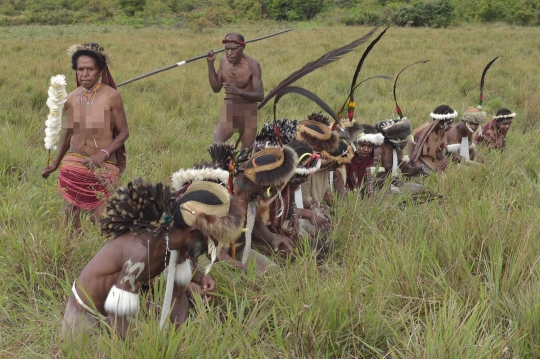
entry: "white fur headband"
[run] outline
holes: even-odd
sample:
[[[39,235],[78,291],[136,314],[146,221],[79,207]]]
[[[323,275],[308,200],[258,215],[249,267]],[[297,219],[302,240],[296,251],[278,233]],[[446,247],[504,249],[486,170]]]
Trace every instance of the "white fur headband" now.
[[[371,143],[376,146],[381,146],[384,141],[384,137],[381,133],[369,134],[362,133],[358,135],[354,141],[355,142],[364,142]]]
[[[454,110],[454,112],[453,113],[445,114],[440,114],[430,113],[430,117],[435,120],[444,120],[453,119],[457,118],[458,114],[458,112]]]
[[[200,169],[182,169],[172,174],[171,180],[172,182],[172,187],[177,190],[179,190],[186,184],[190,182],[194,182],[206,180],[218,180],[222,183],[226,183],[229,177],[229,172],[222,169],[206,168]]]
[[[492,118],[496,120],[500,119],[513,118],[516,116],[516,113],[512,113],[510,114],[495,116]]]

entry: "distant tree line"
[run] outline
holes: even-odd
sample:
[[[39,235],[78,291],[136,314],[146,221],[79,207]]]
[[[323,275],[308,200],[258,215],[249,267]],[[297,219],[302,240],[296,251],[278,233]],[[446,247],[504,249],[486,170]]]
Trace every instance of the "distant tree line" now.
[[[1,0],[0,5],[0,25],[15,25],[28,23],[57,24],[88,22],[112,22],[130,19],[152,19],[156,22],[166,18],[174,22],[187,22],[196,23],[201,26],[214,26],[242,21],[257,21],[267,19],[282,21],[302,21],[311,20],[349,25],[381,25],[445,27],[454,24],[474,22],[503,22],[519,25],[540,25],[540,0]]]

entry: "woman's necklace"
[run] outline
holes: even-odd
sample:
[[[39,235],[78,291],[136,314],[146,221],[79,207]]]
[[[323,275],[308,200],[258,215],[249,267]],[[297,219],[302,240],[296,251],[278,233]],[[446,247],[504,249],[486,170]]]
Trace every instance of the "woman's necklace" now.
[[[83,93],[87,101],[85,102],[88,104],[92,104],[95,99],[97,92],[101,85],[101,82],[99,82],[91,88],[90,89],[86,89],[83,87],[82,86],[81,99],[81,104],[83,103],[82,98]],[[92,94],[90,98],[89,99],[88,94]]]

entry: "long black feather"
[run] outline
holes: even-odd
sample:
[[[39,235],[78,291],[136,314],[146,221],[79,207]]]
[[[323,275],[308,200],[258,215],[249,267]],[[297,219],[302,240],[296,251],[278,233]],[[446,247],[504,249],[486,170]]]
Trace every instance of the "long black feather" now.
[[[401,70],[396,77],[393,88],[393,94],[396,107],[396,111],[400,119],[404,117],[403,116],[401,109],[398,104],[397,102],[396,91],[397,82],[399,77],[404,70],[416,64],[424,63],[429,62],[429,60],[425,60],[423,61],[419,61],[408,65]]]
[[[376,75],[378,76],[373,76],[365,79],[360,82],[354,86],[352,93],[362,84],[367,81],[374,79],[380,79],[391,80],[391,78],[387,76],[381,75]],[[350,97],[348,97],[343,104],[341,108],[340,112],[338,112],[338,117],[341,117],[341,114],[346,105],[349,100]]]
[[[480,109],[482,108],[483,98],[483,91],[485,79],[485,76],[488,70],[491,66],[499,57],[500,56],[497,56],[487,64],[487,65],[484,69],[481,77],[480,90],[479,103],[478,108]]]
[[[317,104],[320,108],[326,112],[333,118],[336,123],[339,123],[339,119],[336,113],[332,109],[332,108],[316,95],[308,90],[300,87],[293,86],[289,86],[281,90],[276,96],[274,100],[274,119],[276,116],[276,106],[280,98],[284,95],[290,93],[294,93],[299,94],[311,100]]]
[[[338,114],[342,113],[348,100],[353,96],[354,96],[354,92],[356,88],[356,82],[361,69],[365,60],[370,52],[373,48],[386,32],[388,30],[389,26],[388,26],[370,43],[364,52],[355,70],[352,80],[351,84],[350,91],[345,102],[345,103],[339,111]]]
[[[267,94],[267,96],[262,100],[258,106],[259,110],[284,88],[287,87],[304,76],[316,70],[337,60],[341,57],[350,52],[355,48],[368,40],[378,28],[377,27],[364,36],[344,46],[330,51],[322,56],[318,59],[305,65],[300,69],[294,72],[290,75],[277,86]]]

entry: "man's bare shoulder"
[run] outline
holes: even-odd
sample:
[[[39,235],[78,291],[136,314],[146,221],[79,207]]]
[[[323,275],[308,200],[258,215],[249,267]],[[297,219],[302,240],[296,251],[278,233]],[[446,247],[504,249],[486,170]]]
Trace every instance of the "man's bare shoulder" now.
[[[119,260],[133,258],[137,258],[146,259],[148,252],[148,241],[155,237],[150,233],[146,233],[136,236],[133,233],[129,232],[111,239],[102,249],[119,257]]]
[[[260,69],[260,65],[258,61],[251,57],[247,55],[244,55],[248,61],[249,66],[253,69],[253,68],[261,70]]]

